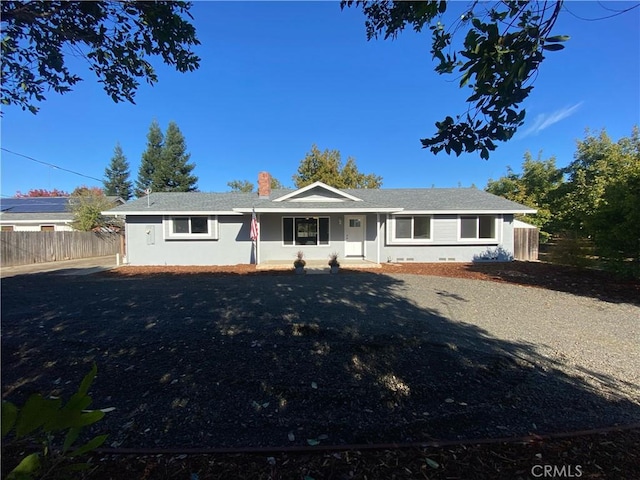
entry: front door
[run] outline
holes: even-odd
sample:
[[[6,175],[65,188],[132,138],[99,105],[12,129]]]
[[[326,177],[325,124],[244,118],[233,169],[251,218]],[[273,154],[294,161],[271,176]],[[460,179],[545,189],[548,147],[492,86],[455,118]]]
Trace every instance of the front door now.
[[[354,216],[345,216],[345,257],[364,257],[364,235],[365,221],[364,216],[352,215]]]

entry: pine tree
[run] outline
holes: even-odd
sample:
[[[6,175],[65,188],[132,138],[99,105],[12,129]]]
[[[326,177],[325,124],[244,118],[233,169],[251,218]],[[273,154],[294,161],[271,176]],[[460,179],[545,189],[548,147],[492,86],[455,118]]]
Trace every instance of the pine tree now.
[[[145,190],[149,188],[157,192],[157,185],[154,185],[154,175],[161,165],[164,139],[161,129],[157,121],[154,119],[150,126],[147,136],[147,148],[143,153],[138,175],[136,182],[135,195],[139,197],[145,196]]]
[[[192,163],[188,163],[190,158],[190,154],[186,152],[186,142],[179,128],[175,122],[170,122],[167,129],[164,137],[165,141],[162,150],[160,168],[156,168],[153,177],[153,187],[156,191],[177,192],[188,192],[197,190],[197,185],[198,177],[191,174],[196,165]]]
[[[105,170],[104,190],[106,195],[118,196],[127,202],[132,196],[132,183],[129,179],[130,174],[128,162],[118,142],[114,150],[114,155],[109,166]]]

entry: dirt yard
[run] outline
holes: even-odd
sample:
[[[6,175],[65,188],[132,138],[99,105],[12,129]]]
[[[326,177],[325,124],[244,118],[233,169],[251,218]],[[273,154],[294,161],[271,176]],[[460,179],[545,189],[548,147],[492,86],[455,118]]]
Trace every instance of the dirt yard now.
[[[495,292],[532,302],[532,316],[550,290],[567,302],[568,316],[585,302],[601,319],[638,312],[640,283],[617,281],[606,275],[538,263],[385,265],[380,270],[365,272],[343,270],[339,276],[296,276],[289,272],[256,272],[252,265],[227,268],[122,268],[86,277],[62,277],[51,274],[21,276],[2,280],[2,397],[18,403],[35,391],[67,398],[94,361],[100,372],[92,390],[95,407],[117,407],[96,428],[109,435],[107,448],[184,449],[232,447],[302,448],[335,445],[406,443],[535,435],[640,422],[640,406],[626,395],[618,394],[617,379],[601,377],[601,390],[565,370],[558,359],[544,356],[533,345],[491,335],[488,330],[449,318],[435,306],[436,300],[473,311],[472,293],[455,288],[486,289],[489,298]],[[239,469],[236,478],[366,478],[443,478],[468,477],[460,465],[468,465],[475,478],[525,478],[542,450],[546,458],[582,463],[593,478],[615,478],[609,471],[638,465],[633,448],[638,446],[637,429],[597,436],[539,442],[535,448],[505,444],[443,448],[429,451],[392,450],[327,452],[295,459],[286,453],[231,457],[136,456],[122,457],[100,456],[95,478],[118,478],[117,469],[130,470],[130,478],[168,478],[175,474],[198,473],[201,478],[229,478],[234,465]],[[411,280],[424,275],[489,281],[441,285]]]

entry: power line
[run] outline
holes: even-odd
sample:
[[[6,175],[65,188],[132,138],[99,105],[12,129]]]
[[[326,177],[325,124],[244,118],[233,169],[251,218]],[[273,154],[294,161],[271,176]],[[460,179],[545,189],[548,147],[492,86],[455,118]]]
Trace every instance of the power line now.
[[[622,10],[613,10],[606,8],[606,10],[615,11],[616,13],[606,16],[595,18],[585,18],[578,15],[573,12],[567,8],[566,4],[563,5],[563,9],[570,14],[576,18],[580,20],[587,21],[598,21],[607,19],[615,17],[621,15],[630,11],[636,8],[640,7],[640,3],[627,8]]]
[[[26,155],[12,151],[1,146],[0,149],[8,153],[30,160],[34,162],[54,168],[63,171],[77,175],[86,178],[98,181],[99,182],[103,182],[103,180],[68,169],[46,162],[42,161]]]

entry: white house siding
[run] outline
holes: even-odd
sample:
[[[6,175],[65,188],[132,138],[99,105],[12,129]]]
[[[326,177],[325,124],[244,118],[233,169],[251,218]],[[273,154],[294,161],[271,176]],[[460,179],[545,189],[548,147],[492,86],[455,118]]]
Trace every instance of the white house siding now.
[[[69,225],[64,225],[49,223],[28,224],[20,223],[13,224],[14,231],[41,231],[41,226],[54,226],[54,231],[74,231]]]
[[[162,216],[128,216],[126,229],[127,249],[127,260],[130,265],[231,265],[252,263],[252,243],[249,237],[250,217],[246,216],[218,216],[218,239],[186,240],[169,240],[165,238]]]

